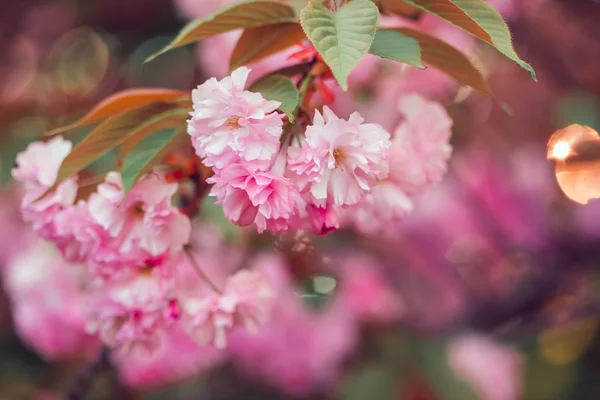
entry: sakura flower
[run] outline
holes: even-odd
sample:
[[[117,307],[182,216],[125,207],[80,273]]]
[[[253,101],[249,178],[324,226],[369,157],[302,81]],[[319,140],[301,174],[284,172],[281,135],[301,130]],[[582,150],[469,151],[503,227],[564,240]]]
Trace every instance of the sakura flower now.
[[[31,143],[24,152],[17,155],[16,166],[12,172],[13,178],[17,181],[22,183],[25,191],[21,204],[21,210],[24,220],[32,224],[34,229],[44,238],[51,239],[55,236],[54,217],[63,209],[72,205],[77,193],[77,185],[74,178],[64,181],[54,190],[38,200],[49,189],[55,184],[59,168],[66,156],[70,153],[72,146],[71,142],[65,140],[61,137],[56,137],[46,143],[40,142]]]
[[[56,251],[45,241],[37,239],[24,251],[13,257],[3,270],[3,278],[5,289],[11,300],[13,318],[17,332],[23,340],[45,358],[51,360],[83,355],[93,355],[99,344],[98,340],[84,331],[86,322],[82,304],[86,297],[84,289],[84,268],[80,265],[66,263]]]
[[[275,112],[281,103],[264,99],[260,93],[243,90],[250,70],[244,66],[232,72],[231,76],[218,81],[213,77],[192,92],[194,109],[188,122],[188,132],[192,138],[192,143],[198,156],[204,158],[205,165],[222,170],[226,165],[242,160],[254,169],[261,170],[268,168],[279,149],[279,141],[282,131],[282,115]]]
[[[339,221],[340,217],[340,208],[333,205],[327,205],[323,207],[316,206],[312,204],[308,204],[306,210],[314,232],[319,235],[326,235],[339,229],[340,223]]]
[[[448,348],[448,355],[450,364],[455,373],[474,387],[483,400],[507,400],[519,398],[521,390],[522,362],[520,355],[514,349],[495,342],[489,338],[475,334],[464,334],[453,339]]]
[[[266,274],[277,292],[277,300],[273,306],[270,319],[255,335],[241,329],[236,329],[230,334],[228,349],[234,364],[250,376],[276,386],[293,395],[306,395],[316,390],[327,388],[333,388],[342,371],[343,361],[357,344],[358,331],[353,318],[341,302],[335,302],[318,313],[307,306],[302,298],[296,294],[289,266],[280,256],[272,254],[259,256],[252,263],[253,270],[259,270]]]
[[[75,205],[66,209],[55,216],[55,227],[56,235],[54,242],[66,260],[72,262],[83,262],[88,261],[89,257],[97,252],[102,243],[106,241],[107,235],[91,216],[86,202],[80,201]]]
[[[222,204],[223,210],[227,218],[241,226],[246,226],[254,223],[257,227],[260,234],[267,229],[274,231],[281,231],[287,229],[289,219],[294,212],[297,195],[297,188],[289,179],[270,172],[254,171],[245,164],[233,164],[219,171],[206,182],[215,183],[209,196],[216,196],[218,204]]]
[[[289,174],[299,185],[301,189],[310,195],[310,200],[317,206],[324,207],[328,204],[339,206],[346,206],[358,203],[363,196],[371,190],[378,180],[386,178],[388,173],[388,151],[390,147],[390,135],[377,124],[363,124],[363,120],[358,113],[352,114],[348,120],[339,119],[329,108],[325,107],[323,116],[316,110],[313,125],[307,127],[305,144],[302,148],[292,147],[288,149],[289,162],[288,167]]]
[[[221,363],[224,358],[224,354],[211,346],[202,347],[188,337],[178,326],[174,325],[166,333],[164,339],[160,341],[157,348],[150,354],[143,352],[131,352],[123,351],[114,353],[114,361],[121,377],[126,384],[137,387],[151,388],[178,381],[192,377]]]
[[[189,335],[201,344],[213,343],[216,348],[222,348],[226,346],[228,332],[236,326],[243,326],[247,331],[252,333],[256,332],[259,326],[264,324],[269,320],[271,308],[275,297],[274,291],[269,282],[263,274],[254,271],[242,270],[229,278],[222,294],[218,293],[202,297],[190,297],[180,300],[183,312],[182,319],[183,326]]]
[[[125,197],[120,175],[114,171],[107,175],[105,182],[98,187],[98,191],[89,198],[89,210],[95,222],[103,228],[112,239],[109,245],[117,249],[123,256],[130,255],[135,258],[145,258],[149,256],[158,256],[167,252],[180,250],[188,241],[191,233],[191,221],[171,204],[171,198],[177,190],[177,184],[166,183],[161,177],[155,174],[150,174],[145,177],[134,186],[129,194]]]
[[[160,336],[179,316],[177,304],[169,295],[172,286],[170,281],[166,280],[161,270],[150,267],[139,270],[127,279],[121,279],[115,282],[98,282],[92,292],[88,308],[88,321],[87,330],[91,333],[97,333],[102,341],[111,347],[119,347],[124,346],[127,350],[138,346],[151,350],[158,346]]]
[[[387,180],[378,183],[372,190],[371,193],[367,194],[355,208],[348,210],[345,214],[346,219],[351,221],[358,230],[365,234],[373,234],[381,232],[384,228],[389,227],[390,222],[400,221],[411,213],[414,208],[413,200],[397,185]]]
[[[438,183],[446,172],[452,149],[449,143],[451,135],[452,121],[443,107],[438,103],[429,101],[416,93],[402,97],[399,101],[399,108],[405,119],[395,131],[390,152],[390,174],[389,179],[411,196],[416,196],[421,194],[433,184]]]

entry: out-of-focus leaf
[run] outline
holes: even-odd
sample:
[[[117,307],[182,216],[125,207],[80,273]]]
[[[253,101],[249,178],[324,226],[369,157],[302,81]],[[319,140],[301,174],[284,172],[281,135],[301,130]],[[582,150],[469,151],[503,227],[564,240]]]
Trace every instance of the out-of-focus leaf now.
[[[483,0],[403,0],[408,3],[420,8],[445,20],[493,46],[503,54],[515,62],[530,73],[533,80],[537,81],[534,69],[520,58],[514,49],[510,32],[506,23],[497,11],[490,5]]]
[[[201,216],[204,220],[218,228],[223,236],[229,241],[233,243],[240,243],[242,230],[225,217],[223,209],[220,205],[215,204],[216,198],[209,196],[205,196],[202,203]]]
[[[539,339],[539,348],[541,353],[548,362],[555,365],[563,365],[571,363],[583,355],[592,343],[598,330],[598,319],[595,317],[589,317],[572,322],[565,326],[556,327],[542,332]]]
[[[422,15],[423,11],[419,8],[413,5],[408,4],[402,0],[380,0],[380,5],[384,13],[401,16],[415,20],[419,18]]]
[[[299,102],[299,93],[294,83],[288,77],[281,75],[271,75],[255,83],[250,89],[251,91],[261,93],[266,100],[271,100],[281,102],[280,109],[287,114],[288,118],[292,123],[294,120],[294,114]]]
[[[409,64],[421,69],[425,68],[422,63],[421,58],[421,51],[420,46],[417,40],[411,37],[405,35],[400,32],[393,30],[379,29],[377,31],[369,52],[374,55]]]
[[[97,122],[135,108],[140,107],[156,102],[161,102],[179,99],[185,97],[185,93],[180,91],[165,89],[155,89],[149,88],[147,89],[134,89],[122,91],[108,97],[95,106],[91,111],[82,118],[75,122],[66,126],[57,128],[46,133],[47,136],[63,133],[81,126]]]
[[[421,31],[408,28],[395,28],[394,30],[417,40],[421,49],[421,57],[424,64],[435,68],[449,75],[461,83],[469,86],[487,95],[491,95],[483,75],[480,71],[467,56],[457,49],[442,40]]]
[[[285,22],[297,22],[297,16],[294,8],[275,0],[244,0],[223,9],[206,17],[192,21],[183,28],[172,42],[158,52],[146,59],[146,63],[160,55],[174,48],[202,40],[208,37],[238,29],[245,28],[249,28]]]
[[[302,27],[311,42],[330,68],[341,87],[345,90],[347,89],[347,78],[350,73],[368,52],[374,39],[379,12],[377,6],[369,0],[355,0],[344,5],[334,12],[316,1],[311,2],[300,14]]]
[[[164,123],[172,125],[173,121],[161,119],[161,114],[178,108],[176,104],[162,103],[153,103],[140,108],[131,109],[119,115],[111,117],[100,124],[72,150],[63,162],[58,172],[55,186],[77,173],[111,150],[117,147],[130,136],[147,134],[164,128]]]
[[[121,170],[121,175],[125,193],[127,194],[140,177],[149,172],[152,168],[161,163],[164,158],[170,153],[189,141],[189,137],[183,128],[172,128],[156,132],[140,141],[129,153],[125,158]]]
[[[301,42],[306,38],[304,32],[299,24],[295,23],[281,23],[276,24],[246,29],[238,41],[231,56],[230,63],[230,69],[233,70],[241,66],[252,63],[281,51]]]
[[[465,382],[456,376],[449,364],[446,342],[442,341],[415,341],[412,348],[420,369],[428,379],[428,382],[432,384],[436,392],[446,400],[477,400],[478,397],[473,389]]]
[[[558,131],[549,139],[547,159],[556,160],[556,175],[559,185],[566,196],[577,203],[586,204],[589,200],[600,198],[600,137],[596,131],[590,127],[578,125],[571,125]]]
[[[397,400],[400,389],[400,377],[396,375],[394,370],[385,365],[378,365],[372,364],[366,366],[352,374],[344,386],[339,398],[342,400],[370,400],[374,399],[381,400]]]

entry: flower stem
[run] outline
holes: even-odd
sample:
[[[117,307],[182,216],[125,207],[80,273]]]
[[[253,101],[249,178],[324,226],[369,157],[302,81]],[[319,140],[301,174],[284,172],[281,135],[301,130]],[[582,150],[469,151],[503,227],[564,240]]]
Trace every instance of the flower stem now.
[[[213,291],[219,294],[222,294],[222,292],[207,275],[201,268],[191,253],[188,246],[184,246],[183,250],[189,259],[198,275],[210,286]]]

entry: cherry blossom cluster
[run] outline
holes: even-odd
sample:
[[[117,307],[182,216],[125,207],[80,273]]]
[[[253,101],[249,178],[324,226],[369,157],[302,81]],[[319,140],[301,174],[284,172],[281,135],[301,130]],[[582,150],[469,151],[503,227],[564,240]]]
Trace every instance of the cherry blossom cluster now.
[[[444,174],[451,150],[449,144],[451,121],[442,107],[417,95],[401,97],[399,108],[405,118],[393,137],[379,125],[366,122],[356,111],[347,119],[340,118],[326,105],[322,112],[315,110],[311,123],[301,132],[276,110],[281,103],[267,100],[261,95],[245,89],[250,69],[242,67],[220,81],[213,77],[192,92],[194,109],[188,122],[188,131],[197,154],[206,165],[213,168],[214,175],[207,181],[213,185],[210,195],[215,197],[228,219],[240,226],[254,225],[261,234],[266,230],[273,232],[302,229],[310,229],[322,235],[335,231],[344,221],[353,222],[364,231],[372,231],[386,222],[404,217],[413,209],[412,198],[419,195]]]
[[[227,280],[222,291],[216,287],[208,295],[197,288],[207,282],[177,278],[188,269],[194,270],[184,258],[184,247],[189,241],[192,227],[190,219],[171,204],[178,189],[177,183],[169,183],[158,171],[145,175],[126,195],[119,172],[110,172],[88,200],[77,200],[78,188],[77,176],[55,185],[58,171],[62,162],[71,151],[72,144],[59,136],[45,143],[39,142],[33,143],[17,157],[17,164],[13,172],[14,179],[23,184],[24,193],[21,204],[21,210],[24,220],[30,223],[39,236],[54,243],[68,262],[84,263],[86,272],[85,287],[87,331],[99,335],[103,342],[112,347],[127,348],[141,346],[152,349],[158,345],[161,335],[175,324],[179,325],[193,338],[202,343],[213,343],[219,347],[225,346],[227,333],[237,325],[245,324],[247,328],[254,329],[268,319],[270,304],[273,298],[268,281],[260,274],[250,271],[239,271]]]

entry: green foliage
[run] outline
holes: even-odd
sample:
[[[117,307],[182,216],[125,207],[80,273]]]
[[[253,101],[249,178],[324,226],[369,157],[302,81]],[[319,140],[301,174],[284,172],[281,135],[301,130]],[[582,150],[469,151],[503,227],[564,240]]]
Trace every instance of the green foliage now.
[[[408,3],[420,8],[445,20],[488,43],[526,70],[531,74],[533,80],[536,81],[536,77],[535,72],[531,66],[520,59],[513,46],[510,32],[508,27],[503,19],[495,9],[483,0],[403,0]]]
[[[294,114],[299,102],[299,93],[294,83],[288,77],[281,75],[271,75],[256,83],[249,89],[253,91],[261,93],[266,100],[271,100],[281,102],[280,110],[286,113],[291,123],[294,122]]]
[[[343,89],[347,90],[347,77],[368,52],[374,39],[379,12],[377,6],[369,0],[356,0],[345,4],[334,12],[321,4],[312,2],[300,12],[301,24],[307,36],[330,68],[335,78]]]
[[[422,63],[421,56],[421,49],[418,41],[397,31],[391,30],[377,29],[374,40],[369,51],[372,54],[385,58],[409,64],[421,69],[425,68]]]
[[[186,25],[172,42],[161,50],[148,58],[146,62],[150,61],[160,55],[174,48],[199,41],[211,36],[243,28],[249,28],[285,22],[297,22],[297,16],[295,10],[289,6],[274,0],[244,0],[210,15],[204,18],[195,20]]]
[[[126,195],[141,176],[149,172],[152,168],[160,163],[164,158],[168,154],[182,145],[190,139],[184,129],[178,128],[172,128],[153,133],[153,134],[144,138],[134,147],[130,151],[125,158],[121,170],[122,181]]]

